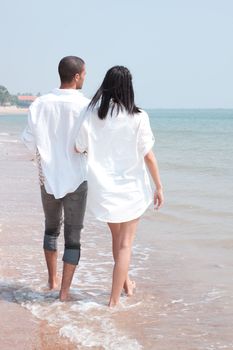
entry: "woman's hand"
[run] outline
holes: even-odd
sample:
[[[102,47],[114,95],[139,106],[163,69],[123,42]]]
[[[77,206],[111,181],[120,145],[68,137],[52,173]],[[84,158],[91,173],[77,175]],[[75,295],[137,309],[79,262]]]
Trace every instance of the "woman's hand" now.
[[[87,156],[87,151],[85,150],[84,152],[80,152],[76,147],[77,146],[74,146],[74,150],[76,153],[83,154],[86,156]]]
[[[163,204],[164,202],[164,198],[163,194],[162,185],[160,178],[158,165],[154,154],[152,150],[150,150],[146,155],[144,158],[145,162],[155,185],[156,189],[154,193],[154,208],[158,210]]]
[[[155,190],[154,195],[154,208],[157,210],[161,208],[164,203],[164,199],[163,190],[161,189],[157,190]]]
[[[82,153],[76,148],[76,144],[74,147],[74,151],[77,153]]]

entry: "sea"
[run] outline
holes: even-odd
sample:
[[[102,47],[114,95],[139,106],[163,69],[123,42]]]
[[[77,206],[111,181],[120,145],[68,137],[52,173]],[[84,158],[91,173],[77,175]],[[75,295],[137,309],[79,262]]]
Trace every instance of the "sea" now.
[[[2,265],[0,279],[0,297],[27,309],[37,318],[57,328],[61,337],[68,338],[76,349],[137,350],[208,350],[233,349],[233,145],[233,109],[228,109],[169,109],[147,110],[155,139],[154,151],[158,161],[165,197],[164,207],[157,211],[151,206],[141,218],[133,248],[130,276],[137,284],[135,296],[129,298],[122,294],[120,305],[112,310],[107,307],[111,286],[111,276],[113,265],[110,233],[106,225],[96,221],[87,211],[82,239],[82,257],[71,288],[72,301],[63,303],[58,300],[58,291],[46,291],[47,272],[42,252],[43,228],[43,214],[40,202],[36,167],[20,140],[19,136],[26,124],[26,115],[14,115],[0,116],[0,169],[1,173],[0,236],[8,242],[7,248],[1,247],[0,254]],[[62,261],[63,237],[59,239],[59,272],[61,275]]]

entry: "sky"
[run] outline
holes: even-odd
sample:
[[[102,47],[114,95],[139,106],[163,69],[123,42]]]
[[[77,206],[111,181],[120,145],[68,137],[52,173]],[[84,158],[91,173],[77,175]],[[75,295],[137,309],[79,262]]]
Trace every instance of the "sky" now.
[[[68,55],[75,55],[85,59],[87,75],[83,90],[84,94],[91,98],[101,83],[107,70],[114,65],[126,65],[133,75],[136,103],[142,108],[233,108],[233,0],[71,0],[67,1],[57,0],[1,0],[1,15],[0,28],[1,32],[0,51],[0,85],[6,86],[11,94],[21,92],[46,93],[59,85],[57,66],[61,58]]]

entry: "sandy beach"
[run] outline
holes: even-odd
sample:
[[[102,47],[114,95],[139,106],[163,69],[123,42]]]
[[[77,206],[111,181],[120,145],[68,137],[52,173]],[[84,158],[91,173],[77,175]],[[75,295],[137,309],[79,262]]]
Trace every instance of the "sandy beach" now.
[[[3,107],[5,106],[0,106],[0,116],[3,115],[23,115],[27,113],[28,111],[28,109],[26,108],[20,108],[16,106],[11,106]]]

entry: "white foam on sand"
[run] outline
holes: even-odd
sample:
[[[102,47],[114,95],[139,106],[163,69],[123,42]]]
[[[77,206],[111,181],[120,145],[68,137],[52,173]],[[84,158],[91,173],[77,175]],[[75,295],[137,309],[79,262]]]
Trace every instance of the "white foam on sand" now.
[[[123,308],[125,311],[134,305],[121,305],[118,309],[112,310],[104,305],[87,299],[83,293],[79,292],[79,301],[63,303],[58,300],[58,292],[43,293],[33,292],[23,288],[14,293],[15,298],[22,306],[31,311],[33,315],[40,319],[46,320],[50,324],[60,328],[59,332],[61,336],[69,338],[74,343],[78,346],[97,347],[101,347],[107,350],[116,350],[120,349],[124,350],[137,350],[142,349],[142,346],[138,343],[136,339],[132,339],[117,328],[112,317],[112,314]],[[133,307],[137,307],[136,303]]]
[[[74,342],[78,344],[82,344],[83,346],[92,347],[98,346],[104,349],[109,350],[115,350],[119,349],[126,350],[139,350],[143,348],[136,340],[132,340],[123,335],[117,334],[114,326],[110,320],[105,319],[101,325],[103,331],[105,335],[104,340],[101,333],[94,333],[90,329],[77,327],[78,326],[66,325],[60,329],[60,335],[65,336],[69,338]]]
[[[68,338],[79,347],[95,347],[108,350],[137,350],[142,349],[141,344],[125,328],[120,326],[119,319],[126,313],[133,309],[141,308],[141,302],[134,302],[132,298],[128,298],[122,295],[120,304],[117,308],[110,309],[107,305],[111,288],[112,271],[113,265],[112,253],[109,251],[110,245],[105,244],[98,250],[95,243],[99,241],[99,237],[95,231],[94,225],[93,230],[89,228],[89,232],[90,238],[86,237],[85,245],[82,251],[82,261],[74,277],[70,293],[73,301],[63,303],[59,301],[58,291],[45,291],[45,284],[47,276],[47,271],[39,265],[33,265],[32,262],[35,257],[33,257],[29,248],[28,254],[24,257],[24,261],[19,265],[15,264],[16,271],[20,272],[18,279],[13,281],[9,281],[9,288],[12,289],[11,294],[13,299],[20,305],[28,310],[39,319],[44,320],[60,329],[60,335]],[[141,276],[146,274],[145,260],[149,259],[150,250],[144,249],[139,245],[135,245],[133,254],[135,258],[135,263],[131,267],[131,275],[135,276],[139,275]],[[40,252],[37,252],[37,261],[41,258]]]
[[[1,139],[1,144],[6,143],[19,143],[19,140],[15,139]]]
[[[90,347],[100,347],[107,350],[137,350],[142,349],[142,345],[123,328],[119,328],[119,324],[114,321],[118,318],[118,312],[127,312],[140,306],[141,302],[133,302],[133,299],[122,296],[120,305],[116,308],[110,309],[107,304],[111,287],[111,283],[113,262],[111,255],[108,251],[96,251],[95,244],[90,248],[87,241],[85,249],[88,251],[88,257],[84,255],[77,274],[74,277],[71,290],[71,296],[73,301],[64,303],[60,302],[58,298],[58,291],[49,292],[45,292],[44,287],[44,278],[47,274],[45,270],[39,272],[34,269],[32,265],[28,261],[24,261],[24,264],[20,266],[21,274],[17,282],[13,283],[18,286],[14,289],[13,294],[14,300],[29,311],[39,319],[44,320],[60,329],[60,335],[68,338],[79,347],[81,346]],[[140,246],[136,246],[134,250],[136,257],[137,265],[132,265],[132,275],[145,274],[146,268],[143,269],[144,261],[149,253]],[[96,253],[90,255],[89,249],[93,249]]]

